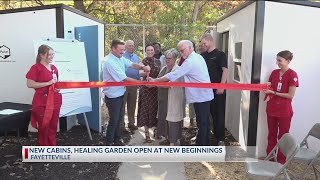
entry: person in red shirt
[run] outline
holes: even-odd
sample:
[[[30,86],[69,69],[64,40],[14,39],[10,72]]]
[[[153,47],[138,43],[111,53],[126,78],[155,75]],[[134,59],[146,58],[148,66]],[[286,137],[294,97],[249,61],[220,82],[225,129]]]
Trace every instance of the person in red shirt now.
[[[291,102],[295,94],[296,89],[299,85],[297,73],[288,67],[293,57],[293,55],[290,51],[287,50],[279,52],[277,55],[276,62],[280,69],[273,70],[269,78],[269,84],[272,89],[263,91],[269,96],[269,100],[267,103],[266,114],[267,112],[268,136],[268,143],[266,151],[268,155],[277,143],[277,142],[284,134],[289,132],[291,121],[293,114]],[[285,156],[279,151],[277,157],[277,161],[284,164],[286,160]]]
[[[33,127],[38,129],[38,146],[56,146],[56,133],[60,110],[62,102],[62,97],[58,90],[55,89],[53,93],[53,99],[54,103],[48,107],[47,102],[49,95],[49,87],[58,81],[58,70],[55,66],[51,64],[54,56],[54,50],[49,46],[45,45],[41,45],[38,49],[38,54],[36,60],[36,64],[34,64],[26,74],[28,88],[34,88],[35,92],[32,103],[32,107],[31,124]],[[51,114],[46,111],[52,112],[52,116]]]

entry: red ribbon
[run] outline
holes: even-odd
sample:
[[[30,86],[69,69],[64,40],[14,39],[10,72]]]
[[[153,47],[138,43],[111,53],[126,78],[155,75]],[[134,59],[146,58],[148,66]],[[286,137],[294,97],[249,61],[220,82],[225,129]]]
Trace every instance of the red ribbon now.
[[[168,87],[182,87],[203,88],[220,89],[235,90],[245,90],[256,91],[260,91],[264,89],[268,89],[268,85],[266,84],[235,84],[213,83],[196,83],[174,82],[145,82],[140,81],[142,82],[58,82],[55,84],[55,88],[60,89],[84,88],[96,88],[112,86],[147,86]]]
[[[196,83],[174,82],[145,82],[139,82],[59,82],[49,87],[49,90],[44,117],[42,125],[42,128],[46,128],[51,120],[54,108],[54,88],[61,89],[84,88],[96,88],[114,86],[147,86],[168,87],[180,87],[203,88],[219,89],[236,90],[241,90],[260,91],[264,89],[269,89],[269,86],[266,84],[235,84],[213,83]],[[31,125],[36,128],[38,128],[37,124],[33,116],[31,118]]]
[[[33,127],[37,129],[39,128],[43,128],[42,129],[47,127],[52,117],[54,108],[54,96],[55,84],[49,86],[47,99],[46,106],[43,119],[42,122],[41,127],[39,127],[38,123],[35,118],[34,113],[31,113],[30,121],[32,126]]]

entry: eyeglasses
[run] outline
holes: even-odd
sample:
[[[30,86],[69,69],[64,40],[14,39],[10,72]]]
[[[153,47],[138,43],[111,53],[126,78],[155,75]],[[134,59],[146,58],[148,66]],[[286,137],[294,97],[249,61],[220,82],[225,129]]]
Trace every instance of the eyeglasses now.
[[[184,49],[178,51],[181,53],[183,53],[186,48],[187,48],[189,47],[185,47]]]

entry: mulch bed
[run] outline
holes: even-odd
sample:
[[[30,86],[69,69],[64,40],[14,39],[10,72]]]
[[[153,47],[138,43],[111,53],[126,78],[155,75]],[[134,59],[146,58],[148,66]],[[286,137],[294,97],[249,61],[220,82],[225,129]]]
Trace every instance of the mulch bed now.
[[[117,179],[117,172],[121,163],[46,163],[21,163],[21,147],[16,137],[10,137],[9,139],[10,143],[4,143],[0,148],[0,179],[75,179]],[[86,146],[103,146],[105,142],[105,137],[101,134],[92,132],[93,141],[90,141],[86,128],[81,126],[74,126],[72,129],[66,132],[61,132],[57,133],[57,145],[75,146],[79,145]],[[22,144],[31,146],[36,145],[37,137],[36,139],[37,133],[29,133],[29,138],[22,137],[21,140]],[[128,143],[130,139],[130,134],[126,132],[123,136],[124,143]]]
[[[10,137],[9,139],[10,143],[4,143],[0,148],[0,179],[73,179],[117,179],[117,172],[121,163],[68,163],[21,163],[21,147],[16,137]],[[74,126],[72,129],[66,132],[61,132],[57,133],[57,144],[63,146],[76,146],[80,145],[85,146],[103,146],[105,143],[105,137],[101,134],[92,132],[93,141],[90,141],[87,132],[86,127],[80,126]],[[185,146],[194,145],[194,143],[190,140],[196,135],[197,129],[183,129],[183,138],[180,144]],[[22,136],[21,141],[23,145],[36,145],[37,137],[36,139],[37,133],[30,132],[28,138]],[[226,145],[237,144],[236,140],[232,137],[230,133],[226,131]],[[123,133],[123,139],[126,144],[130,141],[131,133]],[[212,143],[215,142],[214,136],[212,136]]]
[[[192,138],[196,136],[197,132],[197,129],[195,128],[190,129],[184,128],[182,134],[182,138],[183,136],[181,143],[182,146],[191,146],[196,142],[192,141]],[[234,138],[229,131],[225,130],[225,145],[228,146],[238,146],[240,145]],[[212,145],[216,144],[216,140],[213,134],[211,134],[211,145]]]

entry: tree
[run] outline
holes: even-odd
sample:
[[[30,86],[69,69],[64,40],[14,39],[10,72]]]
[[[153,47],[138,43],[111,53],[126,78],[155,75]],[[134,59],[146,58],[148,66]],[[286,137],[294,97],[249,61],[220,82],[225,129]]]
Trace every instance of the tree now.
[[[228,1],[168,1],[164,0],[160,1],[138,1],[128,0],[130,1],[112,0],[107,1],[101,0],[33,0],[29,1],[23,0],[19,1],[8,0],[0,2],[0,9],[10,9],[22,7],[29,7],[63,3],[64,4],[75,8],[85,13],[87,13],[109,24],[145,24],[145,31],[150,39],[147,43],[149,43],[157,41],[169,47],[174,47],[179,39],[190,39],[198,42],[198,37],[206,31],[208,26],[214,25],[214,22],[229,10],[235,7],[244,1],[240,0]],[[140,44],[142,44],[142,27],[134,27],[130,26],[121,28],[114,26],[109,26],[106,41],[116,37],[126,39],[131,38]]]

